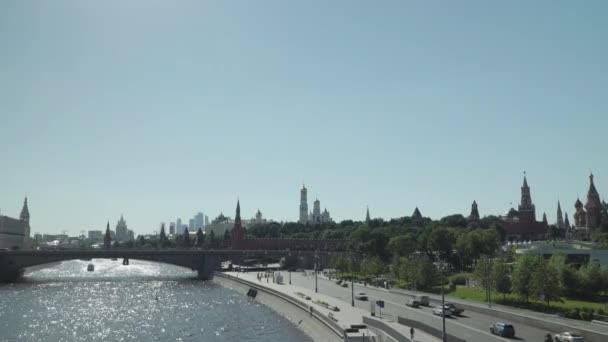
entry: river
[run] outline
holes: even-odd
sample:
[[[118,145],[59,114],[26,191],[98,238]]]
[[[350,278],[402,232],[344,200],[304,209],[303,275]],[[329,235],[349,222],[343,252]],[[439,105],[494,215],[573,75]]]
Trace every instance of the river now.
[[[210,341],[279,341],[302,342],[311,340],[287,319],[268,308],[245,296],[210,281],[204,282],[196,279],[196,274],[187,269],[164,264],[132,260],[128,266],[123,266],[121,261],[95,259],[91,261],[72,260],[49,267],[27,272],[21,282],[10,284],[0,284],[0,341]],[[91,262],[95,267],[95,272],[87,272],[87,266]]]

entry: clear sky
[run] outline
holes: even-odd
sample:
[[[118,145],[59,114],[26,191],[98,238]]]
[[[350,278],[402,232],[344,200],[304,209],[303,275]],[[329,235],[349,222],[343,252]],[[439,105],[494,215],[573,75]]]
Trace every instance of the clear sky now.
[[[600,195],[608,194],[608,161],[606,150],[608,123],[608,1],[310,1],[8,1],[0,1],[0,208],[3,215],[18,217],[25,194],[29,197],[33,233],[102,229],[108,219],[113,227],[122,213],[135,233],[153,232],[161,221],[187,220],[199,210],[213,218],[221,211],[232,217],[238,196],[245,219],[253,216],[258,207],[268,219],[296,221],[298,216],[299,190],[303,181],[309,190],[309,208],[316,195],[336,220],[364,218],[366,204],[374,217],[392,218],[411,214],[417,204],[423,215],[437,218],[454,213],[468,214],[472,200],[477,200],[482,215],[503,213],[518,202],[523,173],[526,169],[539,220],[544,210],[554,222],[557,198],[571,217],[577,195],[586,196],[589,170],[593,170]]]

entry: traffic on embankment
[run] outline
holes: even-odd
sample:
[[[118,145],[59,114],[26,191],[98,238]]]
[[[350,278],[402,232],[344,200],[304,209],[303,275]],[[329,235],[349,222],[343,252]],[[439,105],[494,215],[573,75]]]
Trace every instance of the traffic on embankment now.
[[[485,308],[481,305],[460,300],[450,298],[445,301],[449,301],[464,309],[463,315],[446,317],[446,332],[466,341],[478,342],[491,341],[504,341],[504,338],[491,334],[490,327],[500,322],[509,323],[515,326],[516,333],[515,338],[522,341],[544,341],[547,334],[554,336],[563,332],[571,331],[580,333],[589,342],[602,342],[608,340],[607,328],[590,323],[554,317],[538,317],[533,313],[529,313],[524,310],[520,312],[504,310],[499,307]],[[395,317],[402,317],[423,323],[436,329],[442,330],[442,321],[441,316],[433,313],[433,306],[437,306],[441,296],[420,292],[412,293],[407,291],[387,289],[354,283],[354,292],[350,282],[345,283],[347,287],[343,287],[319,273],[315,280],[314,272],[291,272],[292,284],[311,289],[317,288],[319,293],[323,293],[335,298],[350,301],[353,293],[366,292],[369,301],[382,300],[385,304],[384,312]],[[407,305],[413,294],[428,296],[430,300],[429,307],[422,306],[417,309]],[[369,310],[369,304],[359,301],[355,301],[356,306]]]

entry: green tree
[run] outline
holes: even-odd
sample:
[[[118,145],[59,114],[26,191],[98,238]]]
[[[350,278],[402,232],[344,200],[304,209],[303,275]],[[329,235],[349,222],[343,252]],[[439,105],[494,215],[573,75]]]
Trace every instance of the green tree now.
[[[533,290],[531,286],[532,275],[534,272],[534,268],[536,263],[533,255],[525,254],[521,256],[516,265],[513,272],[512,282],[513,292],[517,293],[520,297],[524,298],[527,303]]]
[[[494,229],[487,229],[482,231],[481,238],[481,247],[482,245],[481,253],[490,256],[494,256],[499,247],[500,238],[498,232]]]
[[[159,243],[161,248],[165,248],[168,247],[169,243],[165,230],[165,225],[163,224],[165,223],[161,224],[161,228],[159,238]]]
[[[534,266],[530,281],[530,286],[533,294],[544,300],[548,306],[551,301],[560,300],[559,272],[555,266],[546,260],[541,256],[537,256],[534,261]]]
[[[415,237],[411,234],[403,234],[405,235],[400,235],[390,238],[387,246],[389,253],[390,251],[393,255],[404,256],[408,256],[415,252],[416,248],[416,241]]]
[[[580,292],[588,296],[593,296],[603,289],[604,284],[602,271],[599,265],[591,263],[589,263],[579,269],[579,278],[581,282]]]
[[[205,238],[205,236],[201,228],[199,228],[197,232],[196,245],[198,247],[203,247],[204,242]]]
[[[408,280],[413,283],[416,288],[423,289],[428,289],[435,285],[437,278],[437,271],[430,258],[425,256],[411,260],[409,263],[408,271],[407,272],[408,276]]]
[[[191,246],[190,242],[190,238],[188,228],[185,228],[183,234],[182,239],[182,243],[184,248],[188,248]]]
[[[476,265],[473,273],[476,279],[480,281],[481,285],[484,289],[486,294],[486,301],[489,302],[491,298],[490,297],[490,292],[494,285],[492,276],[493,260],[485,256],[479,259]]]
[[[120,246],[119,242],[118,241],[114,241],[112,245],[114,249],[115,248],[119,248]]]
[[[511,284],[510,269],[508,265],[502,260],[497,260],[494,264],[492,268],[492,272],[491,276],[496,292],[503,294],[503,301],[506,297],[506,294],[511,292]]]
[[[453,251],[453,246],[455,242],[455,237],[449,229],[442,227],[437,227],[432,229],[428,242],[429,248],[438,253],[441,259],[446,261],[450,259]]]
[[[223,241],[223,245],[226,247],[230,246],[231,236],[229,231],[227,229],[224,234]]]
[[[211,230],[209,240],[208,242],[209,248],[215,248],[216,246],[216,241],[215,234],[213,230]]]
[[[378,276],[384,272],[384,264],[380,258],[376,256],[373,257],[365,260],[364,260],[362,264],[362,270],[365,274],[370,275],[377,277]]]

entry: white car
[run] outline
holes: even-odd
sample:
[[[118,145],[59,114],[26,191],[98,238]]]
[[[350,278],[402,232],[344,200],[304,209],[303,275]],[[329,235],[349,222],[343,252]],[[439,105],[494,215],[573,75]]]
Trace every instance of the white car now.
[[[366,293],[362,292],[358,292],[354,294],[355,299],[364,301],[368,300],[368,297]]]
[[[557,342],[584,342],[584,338],[579,334],[575,332],[561,332],[563,333],[556,334],[554,340]]]
[[[450,317],[452,316],[452,312],[450,308],[448,306],[444,306],[442,310],[442,308],[441,306],[437,306],[433,308],[432,313],[435,315],[441,316]]]

